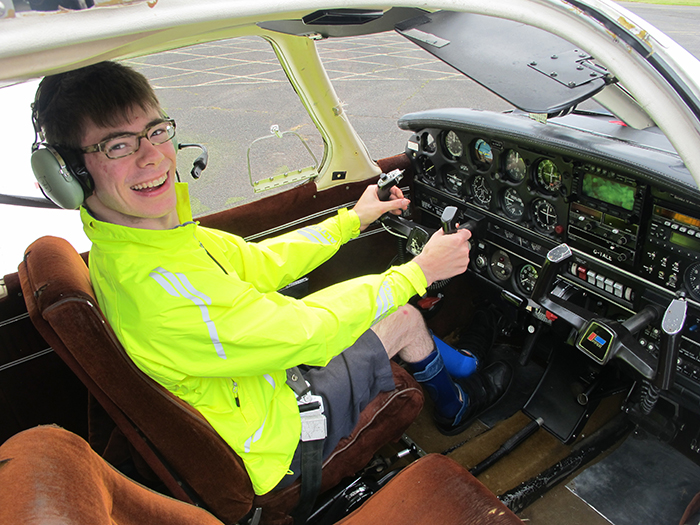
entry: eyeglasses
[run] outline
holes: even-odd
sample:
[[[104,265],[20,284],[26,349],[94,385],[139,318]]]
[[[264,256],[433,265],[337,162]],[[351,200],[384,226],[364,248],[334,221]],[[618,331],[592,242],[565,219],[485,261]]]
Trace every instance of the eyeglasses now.
[[[166,119],[151,126],[140,133],[130,133],[111,138],[90,146],[85,147],[79,150],[85,153],[103,152],[109,159],[119,159],[130,155],[138,151],[141,143],[141,138],[147,138],[152,145],[160,145],[169,141],[175,136],[176,128],[176,122],[172,119]]]

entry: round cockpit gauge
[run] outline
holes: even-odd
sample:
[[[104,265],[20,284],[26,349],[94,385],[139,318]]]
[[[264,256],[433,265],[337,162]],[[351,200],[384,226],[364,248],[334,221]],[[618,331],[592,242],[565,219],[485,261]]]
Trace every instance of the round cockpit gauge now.
[[[445,136],[444,141],[445,147],[448,153],[453,159],[457,159],[462,156],[464,150],[462,142],[454,131],[449,131]]]
[[[527,294],[531,294],[534,288],[536,281],[538,277],[538,272],[537,268],[533,265],[528,263],[521,267],[517,275],[517,283],[521,290]]]
[[[421,146],[423,151],[427,153],[435,153],[437,149],[435,140],[433,136],[429,133],[424,133],[421,138]]]
[[[434,165],[432,161],[426,157],[420,157],[418,160],[420,177],[421,177],[423,181],[433,185],[435,184],[436,174],[436,170]]]
[[[525,203],[514,188],[508,188],[502,193],[501,203],[503,211],[508,218],[517,221],[523,217],[525,209]]]
[[[551,192],[557,191],[561,186],[562,182],[562,178],[561,174],[553,161],[546,159],[538,163],[536,174],[536,179],[538,184],[544,189]]]
[[[472,181],[471,187],[475,202],[482,206],[489,206],[492,199],[492,191],[489,187],[485,176],[481,175],[476,175]]]
[[[527,171],[526,165],[524,160],[517,151],[510,149],[507,153],[505,157],[504,170],[507,178],[515,182],[521,182],[526,177]]]
[[[493,162],[493,152],[491,146],[483,139],[478,139],[474,142],[472,156],[474,162],[479,170],[488,170]]]
[[[505,251],[499,249],[492,254],[490,260],[490,267],[493,275],[497,280],[506,281],[511,275],[513,271],[513,266],[509,256]]]
[[[688,292],[691,297],[696,300],[700,300],[700,262],[695,262],[688,267],[685,273],[684,282]]]
[[[559,221],[555,207],[549,202],[543,199],[536,199],[532,205],[532,215],[536,226],[541,230],[548,232],[552,232]]]
[[[462,195],[463,186],[465,181],[465,175],[457,170],[450,169],[446,172],[444,176],[444,186],[446,191],[452,194],[457,195]]]

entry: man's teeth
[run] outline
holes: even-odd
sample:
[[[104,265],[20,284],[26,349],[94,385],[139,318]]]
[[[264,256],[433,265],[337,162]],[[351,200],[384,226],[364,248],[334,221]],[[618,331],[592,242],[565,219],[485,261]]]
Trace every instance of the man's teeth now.
[[[142,183],[131,187],[131,189],[135,190],[139,190],[157,187],[163,184],[167,179],[167,174],[164,175],[157,179],[146,183]]]

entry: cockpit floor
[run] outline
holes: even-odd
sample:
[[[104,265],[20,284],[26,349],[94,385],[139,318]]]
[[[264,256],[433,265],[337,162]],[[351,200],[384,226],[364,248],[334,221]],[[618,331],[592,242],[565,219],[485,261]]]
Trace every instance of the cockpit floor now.
[[[577,476],[565,486],[616,525],[654,523],[658,525],[677,525],[692,497],[700,491],[700,467],[670,445],[639,429],[631,433],[615,451]]]
[[[432,406],[427,399],[425,408],[405,434],[427,453],[444,453],[468,469],[473,467],[497,450],[502,444],[530,422],[530,418],[520,411],[490,427],[478,420],[460,435],[447,437],[439,433],[432,421]],[[530,479],[569,455],[572,450],[572,445],[565,445],[542,427],[510,454],[479,475],[478,479],[496,495],[500,495]],[[581,499],[564,486],[575,473],[521,512],[520,517],[535,525],[558,523],[596,525],[610,525],[608,521]],[[619,412],[620,400],[618,395],[603,401],[588,421],[579,439],[589,435],[609,421]]]

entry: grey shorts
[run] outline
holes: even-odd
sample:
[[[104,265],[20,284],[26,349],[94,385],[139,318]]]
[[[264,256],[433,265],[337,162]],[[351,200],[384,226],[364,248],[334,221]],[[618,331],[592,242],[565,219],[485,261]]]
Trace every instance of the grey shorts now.
[[[373,331],[368,330],[350,347],[337,356],[326,367],[301,367],[305,377],[311,385],[313,393],[322,396],[324,403],[324,412],[326,416],[328,434],[324,442],[323,453],[324,460],[330,455],[341,439],[349,435],[358,423],[360,413],[381,391],[392,391],[395,387],[390,362],[382,343]],[[298,477],[300,470],[300,448],[298,445],[289,470],[294,474],[289,474],[277,485],[276,490],[286,487]]]

